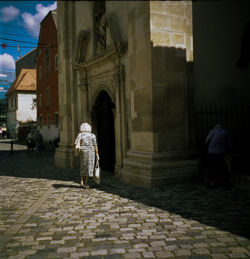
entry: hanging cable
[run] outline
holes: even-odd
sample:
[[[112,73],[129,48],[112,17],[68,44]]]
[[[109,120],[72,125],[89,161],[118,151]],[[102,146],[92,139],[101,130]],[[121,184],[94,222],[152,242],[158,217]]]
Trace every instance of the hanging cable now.
[[[37,47],[31,46],[19,46],[19,48],[35,48]],[[17,48],[18,46],[19,45],[13,46],[11,46],[7,45],[6,48],[8,47],[12,47]]]
[[[19,46],[19,48],[47,48],[47,46],[41,46],[37,47],[33,46]],[[10,46],[8,45],[4,48],[12,47],[17,48],[18,46],[19,45],[14,46]],[[58,46],[54,45],[56,46],[51,46],[50,44],[50,48],[55,48]],[[0,45],[1,47],[1,43]]]
[[[14,42],[23,43],[29,43],[30,44],[39,45],[39,47],[42,45],[46,45],[50,44],[50,46],[57,46],[57,44],[43,43],[42,42],[40,43],[37,42],[37,43],[25,41],[18,40],[5,38],[0,37],[1,40],[14,41]]]
[[[0,37],[0,39],[4,40],[17,42],[24,43],[37,44],[39,43],[30,42],[24,41],[23,41],[12,39],[4,38]]]
[[[31,37],[29,35],[19,34],[14,34],[8,33],[0,32],[0,34],[7,35],[15,36],[19,36],[29,38]]]

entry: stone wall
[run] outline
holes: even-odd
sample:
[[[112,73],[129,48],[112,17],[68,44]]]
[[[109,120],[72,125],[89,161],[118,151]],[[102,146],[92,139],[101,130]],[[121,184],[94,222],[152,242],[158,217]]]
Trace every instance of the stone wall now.
[[[182,181],[193,176],[196,168],[196,163],[189,159],[188,145],[187,104],[187,74],[186,63],[192,56],[191,6],[190,2],[182,1],[171,2],[151,1],[110,1],[106,1],[106,18],[108,22],[106,29],[106,48],[102,51],[97,51],[94,33],[93,10],[94,2],[58,2],[58,8],[59,76],[59,94],[60,130],[61,143],[56,152],[55,161],[57,166],[77,166],[77,160],[73,155],[73,144],[80,125],[84,120],[92,123],[95,129],[92,113],[96,101],[101,91],[105,91],[114,103],[116,167],[116,174],[128,183],[151,187]]]
[[[180,1],[152,1],[139,6],[143,3],[131,4],[129,15],[129,33],[128,37],[129,67],[130,71],[129,76],[131,88],[131,118],[132,122],[131,135],[131,149],[127,152],[127,157],[124,161],[123,180],[130,183],[149,187],[169,184],[176,182],[182,182],[195,177],[197,169],[196,161],[190,160],[189,144],[188,105],[188,73],[187,64],[192,58],[192,47],[190,43],[192,36],[191,26],[192,22],[192,2]],[[132,35],[139,35],[135,39]]]

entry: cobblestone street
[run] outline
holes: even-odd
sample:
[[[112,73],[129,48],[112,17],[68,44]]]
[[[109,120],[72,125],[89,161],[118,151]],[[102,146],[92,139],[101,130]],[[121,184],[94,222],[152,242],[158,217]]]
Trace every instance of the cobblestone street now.
[[[58,169],[53,166],[53,154],[44,151],[41,155],[28,154],[25,146],[14,144],[14,153],[10,154],[10,144],[1,139],[0,146],[0,250],[0,258],[91,258],[95,259],[146,258],[250,258],[250,195],[245,192],[232,188],[224,188],[208,189],[202,184],[177,185],[153,190],[132,187],[120,182],[108,173],[103,173],[103,182],[101,186],[97,186],[90,182],[90,189],[82,189],[79,185],[79,169]]]

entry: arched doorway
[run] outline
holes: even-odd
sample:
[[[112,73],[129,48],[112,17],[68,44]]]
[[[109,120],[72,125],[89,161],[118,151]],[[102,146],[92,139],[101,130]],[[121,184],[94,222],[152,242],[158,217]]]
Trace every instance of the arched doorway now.
[[[102,91],[98,96],[95,102],[92,112],[93,127],[97,137],[98,147],[100,159],[100,166],[102,170],[110,172],[114,172],[115,162],[115,141],[114,118],[114,112],[115,106],[107,92]]]

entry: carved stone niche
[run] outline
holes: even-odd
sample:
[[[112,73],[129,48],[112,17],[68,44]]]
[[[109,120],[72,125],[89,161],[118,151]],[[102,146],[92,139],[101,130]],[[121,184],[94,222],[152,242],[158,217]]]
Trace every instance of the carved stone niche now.
[[[90,35],[89,31],[83,30],[82,29],[79,33],[77,38],[75,50],[73,62],[73,66],[76,67],[81,64],[85,62],[86,58],[86,56],[87,48],[90,36]]]
[[[108,23],[106,13],[106,1],[94,1],[93,10],[93,26],[94,40],[95,46],[94,46],[96,54],[99,54],[106,50],[106,33],[108,25]]]
[[[106,28],[108,27],[108,23],[106,14],[104,12],[99,19],[100,20],[98,24],[97,22],[96,28],[97,26],[96,33],[96,39],[97,37],[96,45],[97,43],[96,52],[97,54],[103,52],[106,48]]]
[[[98,30],[96,30],[96,36],[97,40],[96,45],[97,43],[96,53],[99,54],[106,50],[108,48],[112,45],[116,45],[120,43],[118,42],[121,42],[121,36],[119,27],[119,23],[115,13],[114,14],[113,12],[108,14],[104,13],[102,14],[100,18],[100,22],[98,24]]]
[[[118,21],[114,13],[110,13],[108,16],[106,13],[103,13],[99,19],[100,21],[97,26],[98,28],[96,31],[96,36],[97,40],[96,45],[97,43],[96,53],[98,54],[104,51],[105,51],[109,44],[110,45],[115,44],[121,41]]]

